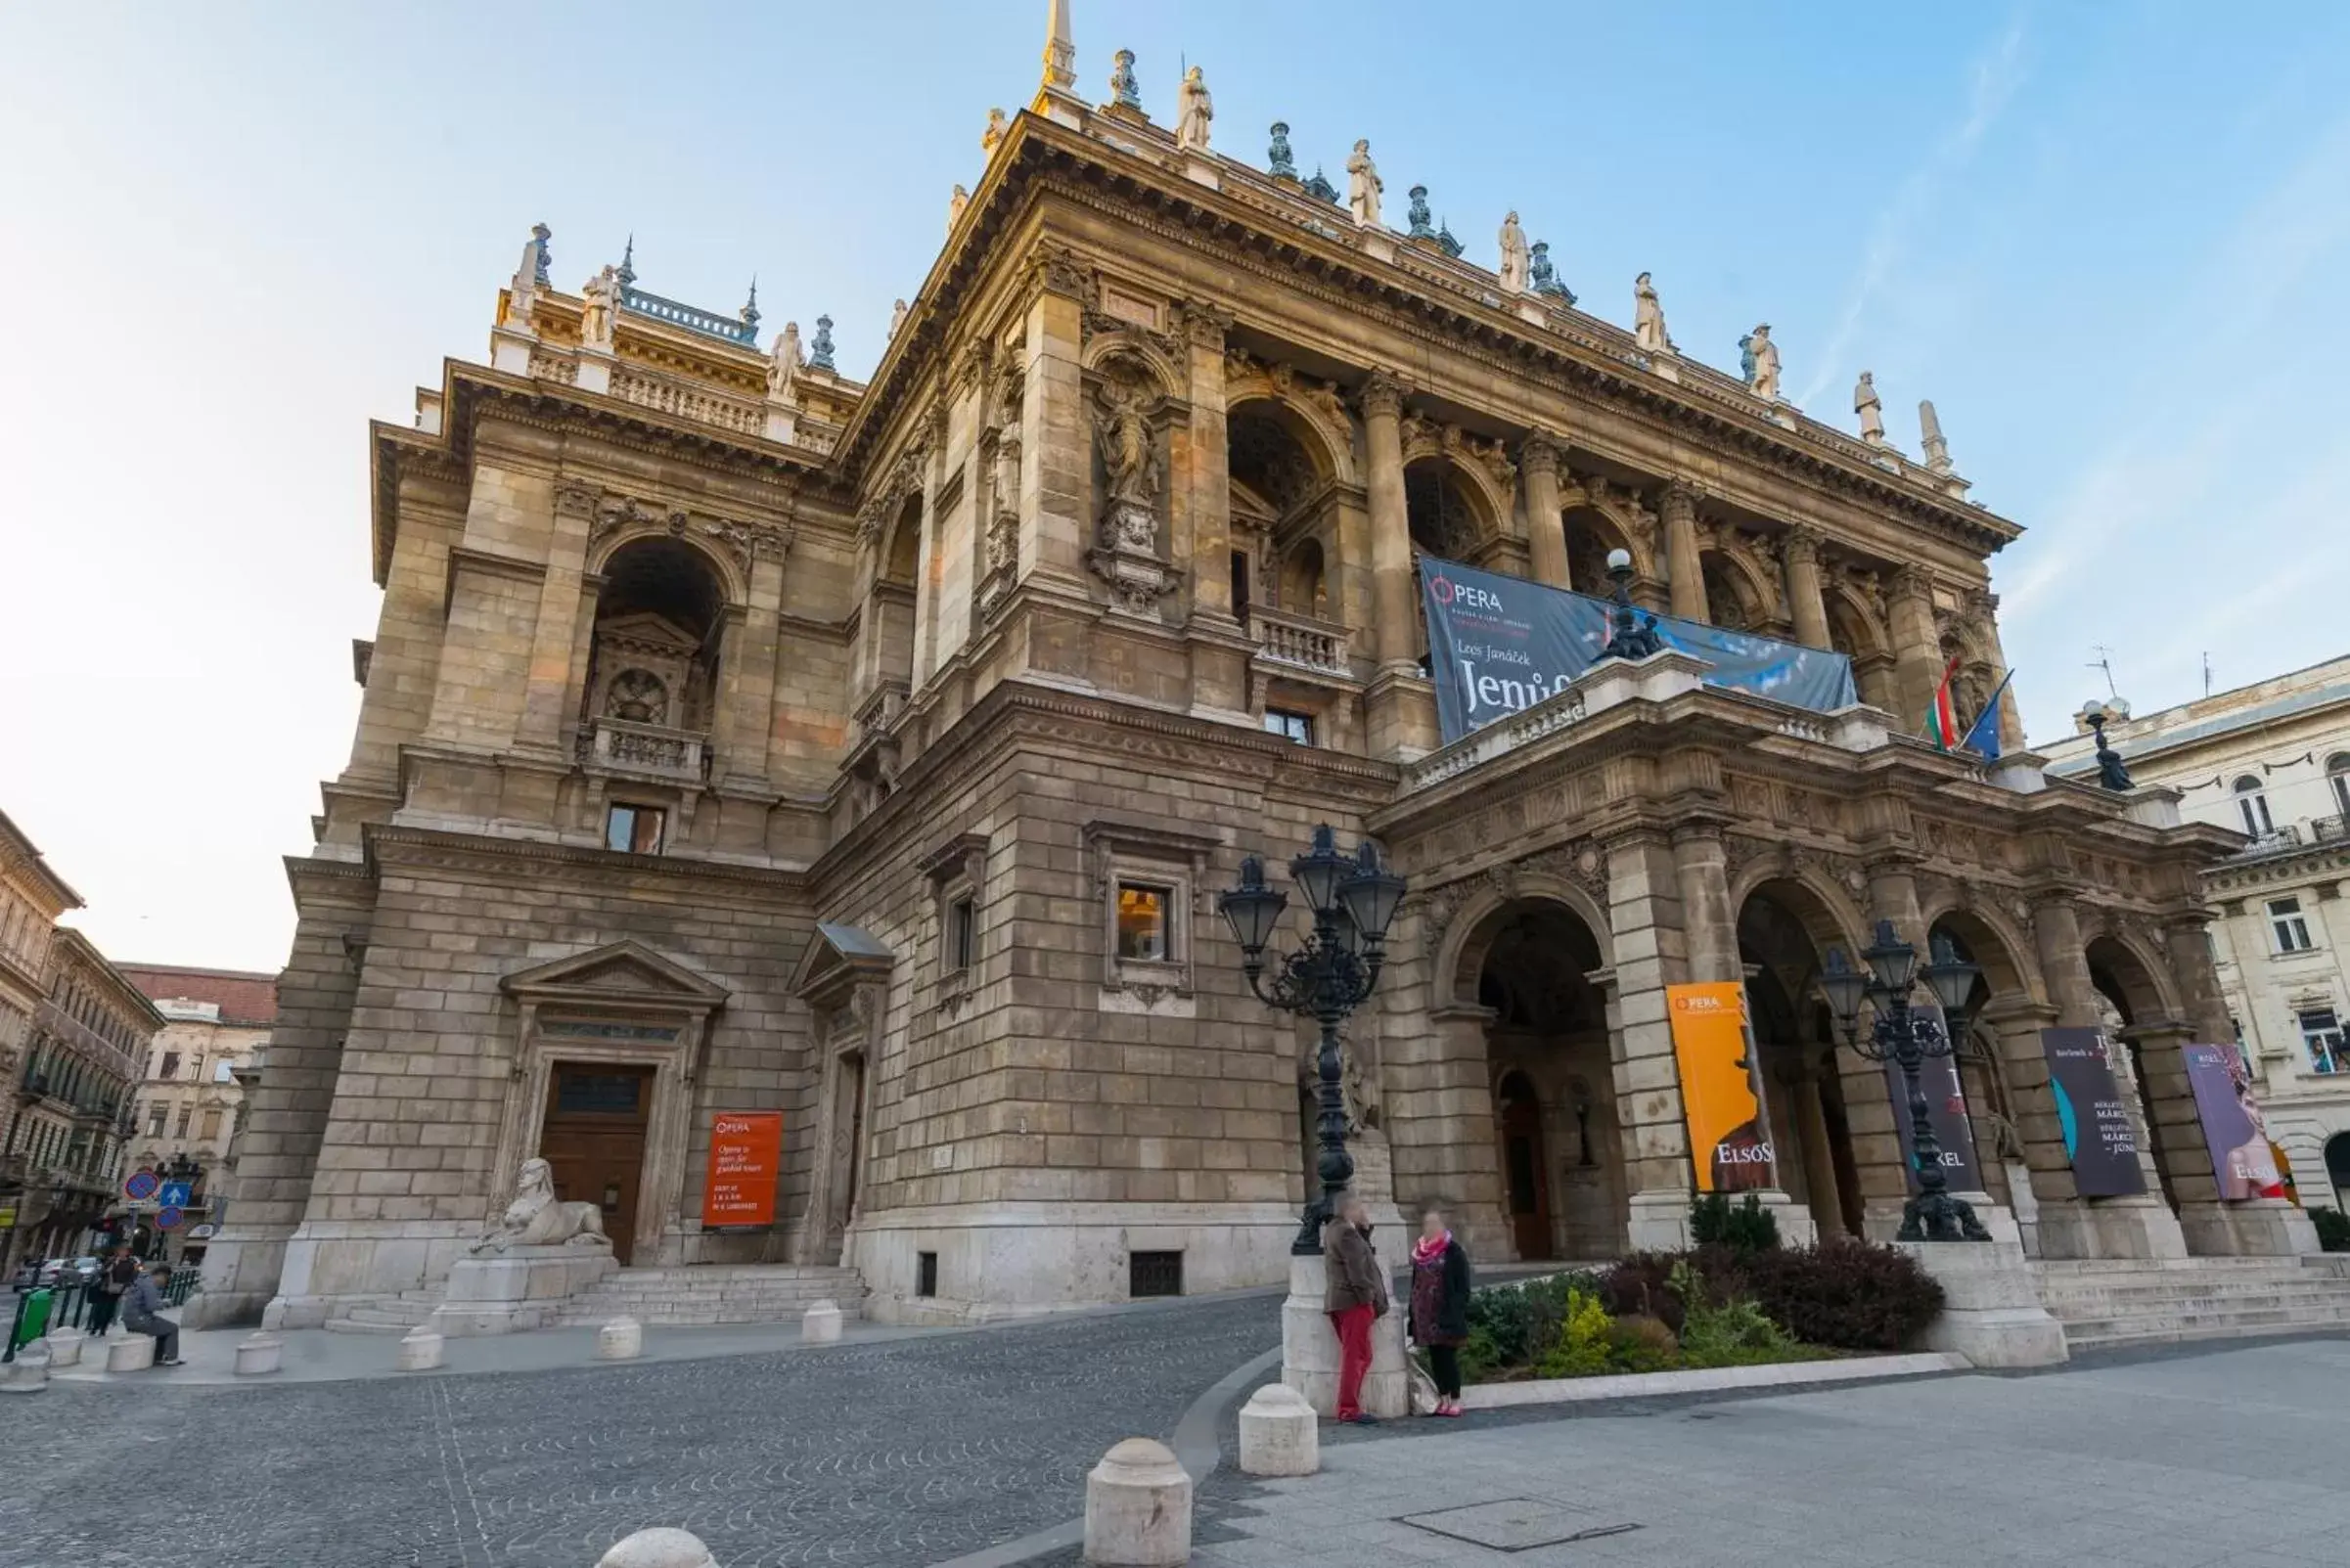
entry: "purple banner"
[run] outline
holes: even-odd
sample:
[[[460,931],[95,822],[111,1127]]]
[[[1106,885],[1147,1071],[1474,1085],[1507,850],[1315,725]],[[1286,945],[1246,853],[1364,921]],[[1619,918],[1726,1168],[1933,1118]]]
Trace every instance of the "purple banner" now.
[[[2043,1047],[2052,1074],[2051,1088],[2079,1194],[2090,1197],[2132,1195],[2147,1191],[2136,1130],[2111,1067],[2102,1031],[2093,1027],[2060,1027],[2042,1030]]]
[[[1968,1115],[1956,1058],[1947,1056],[1925,1059],[1919,1070],[1948,1189],[1955,1192],[1982,1191],[1984,1187],[1976,1163]],[[1897,1061],[1887,1058],[1885,1068],[1905,1168],[1912,1191],[1919,1189],[1918,1171],[1906,1080]]]
[[[2231,1201],[2287,1196],[2240,1054],[2231,1047],[2190,1043],[2182,1051],[2222,1199]]]

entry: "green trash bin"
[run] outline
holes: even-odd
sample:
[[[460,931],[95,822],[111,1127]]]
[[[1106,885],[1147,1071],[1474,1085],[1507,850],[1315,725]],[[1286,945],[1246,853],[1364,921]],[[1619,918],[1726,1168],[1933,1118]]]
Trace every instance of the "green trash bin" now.
[[[45,1332],[54,1297],[54,1290],[44,1287],[28,1292],[17,1321],[15,1347],[21,1349],[41,1338]]]

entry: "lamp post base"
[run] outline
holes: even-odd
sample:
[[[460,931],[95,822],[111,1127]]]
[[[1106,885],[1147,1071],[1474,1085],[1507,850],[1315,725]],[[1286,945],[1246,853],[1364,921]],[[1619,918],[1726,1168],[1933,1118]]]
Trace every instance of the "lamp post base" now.
[[[1906,1202],[1896,1239],[1903,1242],[1990,1242],[1995,1239],[1969,1204],[1945,1192],[1916,1194]]]
[[[1340,1357],[1336,1333],[1325,1310],[1327,1272],[1320,1255],[1291,1259],[1290,1291],[1284,1305],[1282,1381],[1302,1395],[1318,1415],[1328,1419],[1335,1415]],[[1363,1382],[1359,1401],[1364,1411],[1381,1418],[1399,1418],[1409,1414],[1410,1379],[1403,1340],[1403,1311],[1392,1305],[1387,1315],[1373,1323],[1373,1364]],[[1380,1259],[1380,1268],[1388,1273],[1388,1259]]]

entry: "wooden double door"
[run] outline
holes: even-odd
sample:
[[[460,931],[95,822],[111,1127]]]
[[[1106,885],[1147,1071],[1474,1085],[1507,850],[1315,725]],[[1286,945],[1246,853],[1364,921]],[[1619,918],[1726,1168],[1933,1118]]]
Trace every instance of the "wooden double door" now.
[[[599,1210],[617,1262],[624,1266],[632,1261],[655,1068],[649,1066],[556,1061],[551,1069],[539,1154],[548,1162],[558,1199],[593,1203]]]

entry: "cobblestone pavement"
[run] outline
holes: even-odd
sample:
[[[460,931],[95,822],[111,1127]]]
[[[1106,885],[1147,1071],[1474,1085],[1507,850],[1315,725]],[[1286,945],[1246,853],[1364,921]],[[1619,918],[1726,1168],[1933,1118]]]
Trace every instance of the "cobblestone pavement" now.
[[[2350,1451],[2350,1339],[2310,1339],[2098,1355],[2064,1369],[2022,1376],[1964,1375],[1784,1395],[1719,1396],[1476,1413],[1464,1421],[1397,1421],[1371,1432],[1324,1426],[1324,1473],[1295,1481],[1250,1482],[1226,1465],[1198,1493],[1194,1568],[1361,1568],[1370,1564],[1511,1564],[1517,1568],[2018,1568],[2089,1563],[2126,1568],[2298,1568],[2350,1563],[2350,1495],[2339,1486],[2340,1455]],[[1442,1521],[1496,1543],[1483,1546],[1403,1522],[1407,1516],[1484,1503],[1504,1504],[1482,1517]]]
[[[1268,1293],[857,1347],[516,1374],[211,1388],[62,1385],[10,1403],[0,1420],[0,1564],[10,1568],[589,1568],[615,1538],[656,1524],[694,1530],[728,1568],[814,1564],[916,1568],[1065,1521],[1082,1511],[1084,1474],[1114,1441],[1137,1434],[1168,1439],[1187,1405],[1224,1374],[1279,1342],[1280,1296]]]

